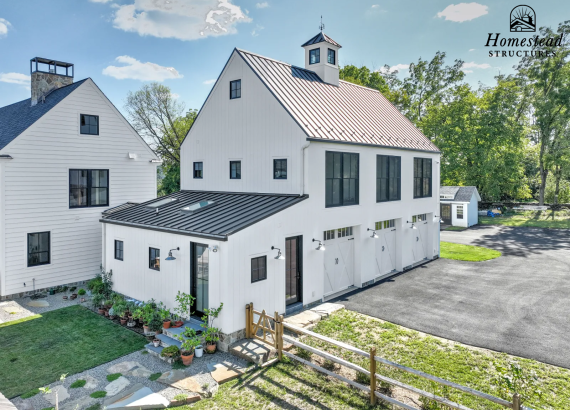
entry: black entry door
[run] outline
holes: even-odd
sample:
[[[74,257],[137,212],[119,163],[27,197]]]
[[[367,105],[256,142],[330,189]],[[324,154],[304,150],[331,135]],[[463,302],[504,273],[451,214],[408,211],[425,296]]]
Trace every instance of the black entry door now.
[[[302,278],[302,236],[297,236],[295,237],[287,238],[285,244],[285,255],[286,259],[285,263],[286,267],[286,306],[302,301],[302,292],[301,288]]]
[[[209,300],[208,295],[209,285],[209,252],[208,245],[196,243],[191,243],[191,294],[195,299],[193,310],[195,315],[200,317],[203,316],[204,310],[209,307]]]
[[[441,204],[440,206],[441,220],[442,218],[444,224],[448,224],[451,225],[451,204]]]

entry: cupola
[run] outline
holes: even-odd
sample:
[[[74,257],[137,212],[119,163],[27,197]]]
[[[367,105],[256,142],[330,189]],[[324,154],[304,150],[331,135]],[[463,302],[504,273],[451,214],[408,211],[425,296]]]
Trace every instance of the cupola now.
[[[305,50],[305,68],[314,72],[325,82],[337,86],[339,85],[339,77],[338,54],[341,45],[336,42],[329,37],[322,31],[302,45]]]

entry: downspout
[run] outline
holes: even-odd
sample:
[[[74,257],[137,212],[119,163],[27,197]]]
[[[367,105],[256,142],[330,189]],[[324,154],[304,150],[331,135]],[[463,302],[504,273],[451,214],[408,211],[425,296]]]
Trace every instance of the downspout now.
[[[303,145],[301,149],[302,153],[302,164],[301,181],[300,185],[301,187],[300,192],[300,196],[304,195],[305,191],[305,154],[306,148],[308,148],[310,144],[310,141],[306,141],[308,142],[304,145]]]

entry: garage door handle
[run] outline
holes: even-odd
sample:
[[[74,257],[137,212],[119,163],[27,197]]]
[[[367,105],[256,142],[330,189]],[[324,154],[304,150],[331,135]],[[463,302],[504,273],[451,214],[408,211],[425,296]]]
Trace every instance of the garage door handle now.
[[[426,224],[427,224],[427,220],[426,222],[423,223]]]
[[[392,231],[396,231],[395,227],[394,229],[390,230]]]
[[[351,239],[347,239],[350,240],[354,240],[354,238],[349,238]]]

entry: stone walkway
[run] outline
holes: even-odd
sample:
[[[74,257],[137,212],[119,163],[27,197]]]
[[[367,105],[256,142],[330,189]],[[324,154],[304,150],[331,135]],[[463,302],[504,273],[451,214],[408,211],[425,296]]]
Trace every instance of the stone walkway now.
[[[33,300],[29,297],[19,298],[0,302],[0,323],[3,323],[21,319],[38,314],[40,314],[57,309],[74,305],[83,304],[90,308],[89,297],[85,294],[86,302],[82,303],[80,302],[81,296],[74,300],[69,300],[69,296],[73,293],[68,291]],[[68,296],[68,300],[63,300],[64,295]]]

